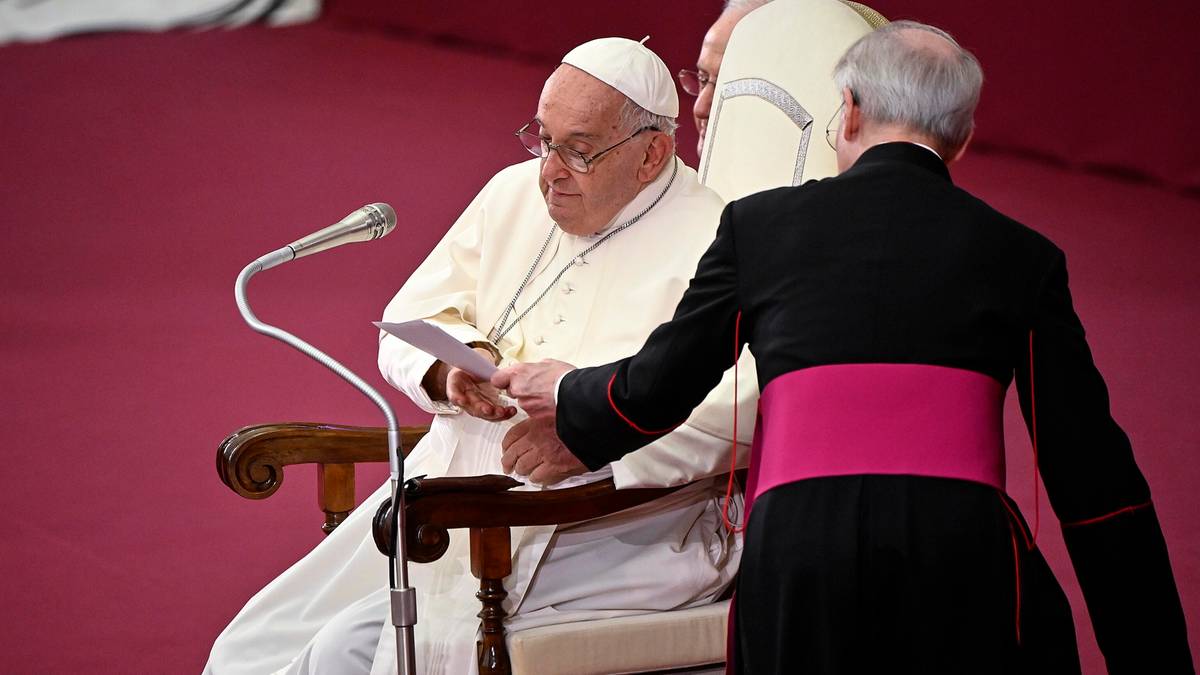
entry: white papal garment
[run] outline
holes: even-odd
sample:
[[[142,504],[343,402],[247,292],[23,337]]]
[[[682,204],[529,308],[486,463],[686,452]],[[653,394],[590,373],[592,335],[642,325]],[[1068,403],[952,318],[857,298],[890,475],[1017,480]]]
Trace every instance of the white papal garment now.
[[[513,528],[513,574],[505,580],[509,631],[542,625],[682,608],[711,602],[730,582],[741,556],[741,540],[725,531],[719,514],[726,483],[710,477],[728,470],[733,409],[727,380],[677,431],[603,469],[553,486],[559,488],[612,475],[619,488],[696,483],[657,501],[612,516],[569,526]],[[556,230],[516,309],[519,315],[550,286],[548,294],[497,344],[506,362],[560,359],[580,366],[604,363],[636,352],[653,328],[670,318],[702,255],[713,239],[722,206],[721,198],[697,182],[695,172],[675,159],[677,174],[660,202],[641,219],[582,258],[550,287],[560,270],[610,230],[644,210],[664,191],[673,173],[670,165],[596,236],[574,236]],[[371,516],[389,491],[386,483],[315,549],[257,594],[218,637],[205,671],[210,673],[355,672],[392,673],[396,667],[394,628],[388,619],[387,562],[371,540]],[[485,341],[535,259],[553,226],[537,183],[539,159],[502,169],[485,187],[384,311],[385,321],[428,319],[464,342]],[[379,363],[386,379],[434,416],[430,431],[405,461],[405,476],[502,474],[500,441],[514,422],[486,423],[431,400],[419,384],[434,359],[387,335],[381,337]],[[418,592],[418,673],[474,674],[478,581],[470,573],[466,531],[454,531],[449,551],[434,564],[410,564],[410,583]],[[753,427],[757,386],[752,368],[741,362],[738,451],[744,455]],[[740,495],[730,513],[739,515]]]

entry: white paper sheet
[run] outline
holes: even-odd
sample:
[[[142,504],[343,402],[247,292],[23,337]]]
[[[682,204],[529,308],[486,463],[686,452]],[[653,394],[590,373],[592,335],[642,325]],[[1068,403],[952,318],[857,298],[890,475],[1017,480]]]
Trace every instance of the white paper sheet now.
[[[460,342],[438,327],[421,320],[415,320],[401,323],[373,322],[375,326],[452,366],[459,368],[482,380],[487,380],[498,370],[490,361],[466,345]]]

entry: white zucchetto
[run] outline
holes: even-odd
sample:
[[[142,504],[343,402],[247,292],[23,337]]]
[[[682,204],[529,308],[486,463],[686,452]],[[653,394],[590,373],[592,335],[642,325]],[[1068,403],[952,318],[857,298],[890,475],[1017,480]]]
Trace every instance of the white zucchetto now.
[[[612,37],[593,40],[576,47],[563,57],[562,63],[573,66],[611,86],[651,113],[676,118],[679,113],[679,103],[674,80],[664,62],[644,44],[648,37],[639,42],[623,38]]]

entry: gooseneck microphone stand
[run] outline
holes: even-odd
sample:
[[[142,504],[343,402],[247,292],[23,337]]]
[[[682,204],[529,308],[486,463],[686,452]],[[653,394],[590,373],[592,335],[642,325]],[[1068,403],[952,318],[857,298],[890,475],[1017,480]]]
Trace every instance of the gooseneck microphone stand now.
[[[238,309],[246,322],[253,330],[286,343],[322,364],[367,396],[383,413],[387,421],[393,524],[393,552],[390,557],[391,618],[396,631],[398,671],[399,675],[416,675],[413,626],[416,622],[416,591],[408,585],[408,581],[403,492],[403,465],[400,459],[400,436],[396,416],[387,401],[375,389],[338,361],[293,334],[262,322],[255,316],[246,299],[245,289],[251,277],[259,272],[293,260],[298,255],[292,244],[262,256],[245,267],[238,276],[235,286],[235,297]]]

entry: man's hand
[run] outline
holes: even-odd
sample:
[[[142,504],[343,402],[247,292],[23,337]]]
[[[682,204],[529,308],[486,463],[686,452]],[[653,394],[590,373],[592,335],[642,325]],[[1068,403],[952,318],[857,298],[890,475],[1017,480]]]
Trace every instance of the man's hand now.
[[[485,381],[479,381],[467,372],[438,361],[430,368],[422,384],[434,400],[446,400],[458,406],[466,413],[477,418],[492,421],[499,421],[511,418],[517,412],[514,406],[505,406],[500,403],[498,390]],[[474,350],[482,355],[489,361],[493,361],[494,357],[489,351],[475,346]]]
[[[586,472],[587,468],[565,447],[555,431],[555,423],[553,417],[539,417],[525,420],[513,426],[502,440],[502,466],[506,472],[527,476],[534,484],[549,485]]]
[[[447,399],[472,416],[483,420],[498,421],[509,419],[517,413],[516,408],[512,406],[504,406],[500,401],[497,389],[485,381],[478,381],[469,373],[457,368],[450,368],[446,381]]]
[[[492,376],[491,383],[495,388],[507,390],[509,396],[517,399],[520,407],[531,417],[554,417],[556,406],[554,398],[556,384],[560,376],[575,369],[571,364],[551,359],[532,364],[518,364],[499,371]]]

